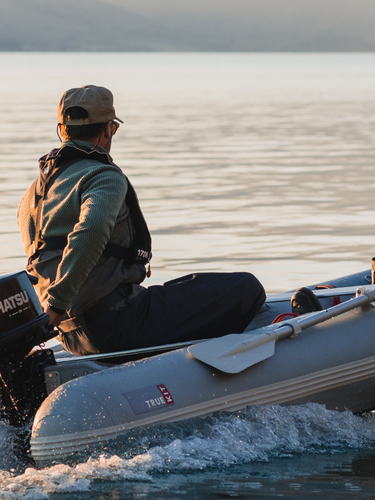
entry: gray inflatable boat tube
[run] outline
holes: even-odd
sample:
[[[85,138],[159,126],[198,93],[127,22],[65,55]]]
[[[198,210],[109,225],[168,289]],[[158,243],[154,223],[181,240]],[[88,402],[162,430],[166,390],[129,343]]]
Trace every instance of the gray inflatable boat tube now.
[[[236,374],[225,373],[197,360],[184,348],[150,358],[117,366],[65,383],[52,392],[43,403],[35,416],[31,440],[31,453],[37,464],[42,465],[72,460],[77,452],[88,453],[102,449],[107,443],[115,441],[131,429],[212,414],[218,411],[237,411],[249,405],[270,404],[292,405],[314,402],[326,405],[329,409],[361,412],[375,407],[375,308],[370,306],[353,310],[302,331],[293,338],[289,337],[279,341],[276,346],[274,355]]]

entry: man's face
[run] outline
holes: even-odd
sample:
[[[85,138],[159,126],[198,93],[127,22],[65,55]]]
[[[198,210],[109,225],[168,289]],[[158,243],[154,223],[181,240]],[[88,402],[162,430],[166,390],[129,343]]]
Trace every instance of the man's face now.
[[[110,134],[110,136],[105,146],[102,146],[109,152],[110,152],[112,141],[113,136],[115,135],[120,125],[117,121],[112,121],[107,124],[107,127],[110,126],[110,130],[108,131]]]
[[[106,149],[108,153],[110,152],[111,148],[112,140],[112,136],[110,136],[108,140],[107,140],[105,145],[103,145],[104,149]]]
[[[113,135],[112,130],[112,122],[108,122],[103,128],[101,133],[99,137],[95,142],[100,146],[104,148],[107,152],[110,152],[111,148],[112,138]]]

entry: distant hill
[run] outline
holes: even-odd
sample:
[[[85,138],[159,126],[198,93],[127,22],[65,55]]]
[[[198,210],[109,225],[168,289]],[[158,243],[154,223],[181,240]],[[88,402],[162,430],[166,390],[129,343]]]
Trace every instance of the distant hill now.
[[[0,0],[0,51],[375,51],[375,0],[62,0]]]

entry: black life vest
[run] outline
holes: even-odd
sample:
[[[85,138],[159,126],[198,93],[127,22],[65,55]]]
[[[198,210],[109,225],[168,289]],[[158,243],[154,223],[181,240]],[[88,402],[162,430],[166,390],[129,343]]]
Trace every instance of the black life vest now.
[[[60,149],[53,150],[39,160],[40,175],[30,188],[30,197],[29,201],[31,216],[34,222],[35,234],[32,250],[29,255],[29,264],[44,250],[64,249],[67,243],[67,236],[43,238],[41,234],[41,214],[42,204],[48,193],[49,188],[58,177],[75,163],[85,159],[92,159],[105,164],[116,166],[107,152],[87,148],[80,146],[63,145]],[[127,177],[128,188],[125,200],[130,212],[134,225],[136,236],[135,244],[129,247],[108,243],[103,251],[103,255],[116,257],[124,260],[126,264],[138,263],[145,265],[151,260],[151,237],[147,225],[140,208],[137,196],[133,187]]]

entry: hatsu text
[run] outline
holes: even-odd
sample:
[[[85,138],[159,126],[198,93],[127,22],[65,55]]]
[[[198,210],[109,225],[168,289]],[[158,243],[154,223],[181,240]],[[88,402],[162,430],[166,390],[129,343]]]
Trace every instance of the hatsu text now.
[[[6,298],[2,300],[0,300],[0,312],[2,313],[6,313],[7,311],[15,309],[29,302],[29,298],[27,293],[26,291],[22,291],[22,292],[16,294],[12,296]]]

